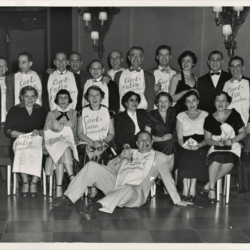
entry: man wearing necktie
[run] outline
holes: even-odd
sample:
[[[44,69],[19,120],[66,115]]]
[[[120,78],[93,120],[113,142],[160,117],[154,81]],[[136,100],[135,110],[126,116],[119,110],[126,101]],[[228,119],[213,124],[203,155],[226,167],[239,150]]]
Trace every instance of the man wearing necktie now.
[[[118,85],[120,98],[120,103],[121,105],[121,99],[123,95],[129,91],[133,91],[137,93],[141,96],[141,101],[138,107],[146,110],[150,111],[154,109],[154,104],[155,92],[154,88],[155,84],[155,78],[152,74],[141,69],[141,65],[144,59],[144,52],[142,48],[137,46],[133,46],[135,47],[130,48],[128,58],[131,64],[130,68],[122,71],[115,74],[115,81]],[[124,106],[120,105],[120,111],[124,111]]]
[[[113,82],[114,80],[115,74],[120,71],[126,70],[123,67],[122,69],[123,57],[121,52],[117,50],[113,50],[109,55],[109,61],[112,68],[112,69],[107,72],[107,77],[108,75]]]
[[[56,104],[54,102],[57,92],[61,89],[65,89],[69,91],[73,101],[70,105],[70,108],[78,110],[81,110],[82,106],[82,90],[81,83],[79,75],[74,73],[67,70],[68,61],[67,56],[64,52],[60,51],[55,54],[54,65],[56,66],[56,70],[52,72],[44,74],[42,78],[42,89],[43,87],[42,96],[43,105],[47,111],[53,110],[56,108]]]
[[[224,86],[223,91],[227,92],[232,98],[232,100],[229,106],[227,107],[230,109],[234,108],[239,114],[240,112],[241,117],[245,124],[247,131],[248,135],[250,132],[249,115],[250,103],[249,98],[250,100],[250,95],[249,90],[250,92],[249,83],[249,79],[243,76],[244,66],[244,62],[243,58],[236,56],[232,58],[231,58],[229,62],[229,67],[232,77],[231,79],[226,82]]]
[[[157,48],[156,53],[156,59],[158,62],[159,66],[149,70],[147,71],[155,75],[155,90],[156,94],[161,91],[168,92],[169,92],[169,87],[172,77],[172,76],[176,74],[176,71],[171,69],[169,65],[171,58],[171,47],[170,47],[166,45],[162,45]]]
[[[222,70],[223,63],[224,63],[223,59],[223,55],[221,52],[217,51],[213,51],[209,54],[207,63],[209,67],[210,71],[206,74],[198,78],[198,84],[197,88],[200,96],[200,101],[199,108],[206,111],[210,113],[214,113],[216,110],[214,105],[212,101],[213,97],[216,93],[217,92],[222,91],[225,83],[227,81],[231,78],[230,74]]]
[[[104,78],[103,74],[105,70],[103,63],[99,60],[93,60],[90,64],[89,71],[92,76],[92,79],[90,79],[86,82],[84,86],[83,93],[82,105],[83,107],[88,104],[87,100],[85,100],[84,95],[87,91],[90,86],[95,85],[99,87],[104,91],[105,95],[103,99],[101,104],[105,105],[105,106],[116,113],[119,111],[119,91],[117,85],[114,81],[110,80],[109,80],[108,84],[103,78]]]

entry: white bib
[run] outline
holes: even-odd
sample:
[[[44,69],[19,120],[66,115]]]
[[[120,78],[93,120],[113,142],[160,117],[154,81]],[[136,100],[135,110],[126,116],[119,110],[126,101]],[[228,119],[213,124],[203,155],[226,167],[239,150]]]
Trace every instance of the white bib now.
[[[91,109],[88,107],[83,108],[82,113],[82,122],[84,134],[94,141],[98,140],[102,140],[107,136],[109,128],[110,121],[110,117],[108,109],[102,105],[100,109],[95,111]]]
[[[74,109],[76,108],[77,101],[78,91],[74,75],[72,72],[68,71],[64,74],[59,75],[57,71],[55,71],[49,76],[47,88],[48,90],[49,101],[50,109],[53,110],[57,108],[57,104],[54,102],[56,95],[59,90],[64,89],[68,90],[72,99],[73,103],[69,104],[69,108]]]
[[[212,135],[212,139],[216,141],[225,140],[231,139],[235,137],[235,132],[234,130],[229,124],[225,123],[220,126],[221,128],[222,134],[218,136]],[[226,152],[231,152],[235,154],[239,157],[240,157],[241,149],[241,147],[239,143],[237,142],[232,144],[232,149],[230,150],[216,150],[215,151],[214,146],[210,147],[209,152],[208,150],[208,155],[212,153],[213,152],[219,152],[217,151]]]
[[[160,83],[161,83],[161,91],[168,92],[169,94],[169,87],[171,80],[174,74],[175,76],[176,72],[170,69],[171,70],[170,73],[164,73],[160,71],[162,70],[158,69],[154,71],[155,80],[155,84]]]
[[[124,111],[124,108],[121,103],[121,98],[122,100],[123,95],[129,91],[132,91],[136,93],[140,94],[141,100],[140,104],[138,105],[138,109],[147,109],[148,105],[147,101],[144,95],[145,90],[145,86],[144,71],[142,70],[139,72],[132,72],[128,69],[125,69],[121,75],[119,82],[120,105],[120,111]]]
[[[15,140],[13,147],[14,152],[15,152],[13,168],[13,172],[18,172],[36,176],[40,177],[41,173],[42,161],[43,152],[42,151],[42,144],[43,138],[40,136],[31,136],[32,132],[27,134],[17,136],[19,137]]]
[[[141,153],[137,150],[131,150],[133,154],[133,159],[132,163],[128,164],[126,160],[123,160],[122,164],[117,175],[116,184],[115,183],[115,188],[122,186],[126,184],[135,185],[140,185],[140,184],[148,175],[153,165],[155,156],[155,152],[156,151],[152,150],[147,154],[143,154]]]
[[[42,105],[41,97],[42,95],[42,86],[41,81],[38,75],[35,71],[31,71],[31,72],[27,74],[19,72],[15,74],[15,105],[21,102],[19,98],[21,89],[26,86],[31,86],[35,88],[38,92],[38,98],[36,102],[37,104]]]
[[[6,106],[6,90],[5,77],[2,77],[4,78],[0,80],[1,92],[1,122],[5,122],[7,113]]]
[[[83,107],[87,105],[88,104],[90,103],[84,98],[84,94],[87,92],[88,88],[94,85],[98,86],[103,92],[104,90],[105,95],[101,103],[102,104],[106,106],[107,107],[109,107],[109,91],[106,83],[101,82],[103,81],[98,82],[94,82],[92,81],[94,80],[91,79],[87,80],[84,86],[83,95],[82,105]]]
[[[248,80],[244,79],[243,79],[239,82],[231,82],[230,80],[226,82],[223,91],[227,92],[232,98],[232,101],[228,107],[230,109],[235,108],[238,113],[240,113],[242,119],[246,127],[248,122],[249,116],[249,97],[250,99],[249,92],[249,84]]]
[[[74,157],[78,162],[79,160],[78,155],[74,139],[74,136],[72,130],[69,126],[64,126],[63,130],[59,132],[54,132],[49,129],[44,132],[45,140],[45,146],[47,150],[54,162],[56,164],[67,148],[69,147],[73,150]]]
[[[118,69],[120,70],[114,70],[112,69],[107,72],[107,73],[112,79],[112,81],[114,81],[115,75],[116,73],[122,71],[126,69],[122,68]]]

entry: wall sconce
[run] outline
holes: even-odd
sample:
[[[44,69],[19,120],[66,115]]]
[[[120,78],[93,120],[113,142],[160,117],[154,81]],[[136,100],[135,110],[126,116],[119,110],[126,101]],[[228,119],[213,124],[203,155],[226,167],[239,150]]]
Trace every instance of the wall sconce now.
[[[78,9],[79,16],[83,16],[83,21],[85,21],[85,29],[87,33],[91,32],[91,39],[92,39],[94,43],[93,47],[95,52],[98,52],[98,55],[100,59],[104,56],[103,55],[105,48],[103,44],[105,38],[109,30],[114,19],[116,14],[119,14],[120,10],[119,8],[115,7],[89,7],[84,11],[80,6]]]
[[[235,39],[241,27],[245,21],[250,11],[250,7],[236,6],[238,7],[227,7],[215,6],[217,7],[213,7],[213,11],[215,14],[215,20],[217,27],[221,24],[223,25],[222,29],[222,33],[225,37],[225,41],[224,41],[226,49],[228,50],[228,55],[230,58],[234,55],[234,51],[237,47],[237,42],[233,39]]]

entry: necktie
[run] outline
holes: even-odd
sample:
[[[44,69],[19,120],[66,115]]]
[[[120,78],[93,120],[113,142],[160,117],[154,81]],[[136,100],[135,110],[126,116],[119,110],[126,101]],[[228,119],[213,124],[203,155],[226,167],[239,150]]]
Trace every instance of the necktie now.
[[[65,73],[61,72],[60,75],[64,74]]]
[[[236,77],[232,77],[232,80],[231,78],[230,82],[234,82],[235,81],[240,82],[242,78],[240,77],[234,78]]]
[[[140,69],[131,67],[130,70],[132,72],[140,72]]]
[[[58,121],[63,117],[66,117],[67,121],[69,121],[70,120],[68,116],[67,116],[67,112],[64,112],[58,111],[62,114],[60,116],[55,119]]]
[[[99,82],[95,79],[93,79],[93,82]]]
[[[170,73],[170,69],[168,68],[164,69],[159,70],[163,73]]]
[[[220,72],[214,72],[209,74],[212,76],[215,75],[220,75]]]

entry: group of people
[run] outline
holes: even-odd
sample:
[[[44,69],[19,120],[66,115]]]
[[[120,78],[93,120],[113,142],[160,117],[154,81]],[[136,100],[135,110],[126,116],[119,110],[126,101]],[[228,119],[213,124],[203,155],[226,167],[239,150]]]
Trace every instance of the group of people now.
[[[6,58],[0,58],[1,110],[1,123],[5,133],[11,137],[11,148],[19,136],[27,133],[47,139],[55,133],[61,136],[70,134],[75,146],[77,146],[77,158],[69,145],[56,161],[52,151],[43,143],[43,152],[45,156],[44,166],[47,175],[56,174],[56,196],[52,206],[57,207],[74,204],[89,188],[89,200],[94,202],[99,188],[106,196],[79,212],[88,221],[95,210],[112,213],[116,206],[137,207],[145,203],[151,187],[155,181],[164,183],[164,192],[169,194],[174,204],[187,206],[194,203],[196,192],[196,180],[204,181],[205,186],[198,192],[202,196],[207,196],[209,203],[216,203],[215,182],[238,166],[242,148],[241,143],[250,131],[248,124],[249,116],[249,80],[243,76],[244,60],[237,56],[230,59],[229,66],[230,73],[222,71],[223,55],[218,51],[211,52],[208,57],[209,73],[198,78],[191,72],[198,60],[195,54],[190,51],[183,52],[178,59],[181,71],[171,69],[169,65],[171,58],[171,48],[163,44],[156,49],[156,58],[159,64],[156,68],[146,71],[141,68],[145,53],[141,47],[134,46],[128,51],[129,69],[122,68],[123,57],[121,51],[115,50],[109,54],[109,61],[112,69],[105,73],[104,64],[99,60],[93,60],[89,65],[89,72],[82,70],[82,56],[77,52],[72,52],[69,57],[63,52],[56,53],[54,60],[55,69],[49,68],[41,79],[31,68],[33,63],[31,54],[27,52],[20,53],[18,57],[20,72],[4,76],[8,70]],[[22,196],[27,197],[30,191],[31,197],[37,197],[37,176],[33,176],[29,182],[29,173],[20,171],[23,183]],[[178,193],[171,172],[178,168],[178,179],[182,190],[181,197]],[[67,172],[70,183],[64,194],[62,185],[64,172]]]

